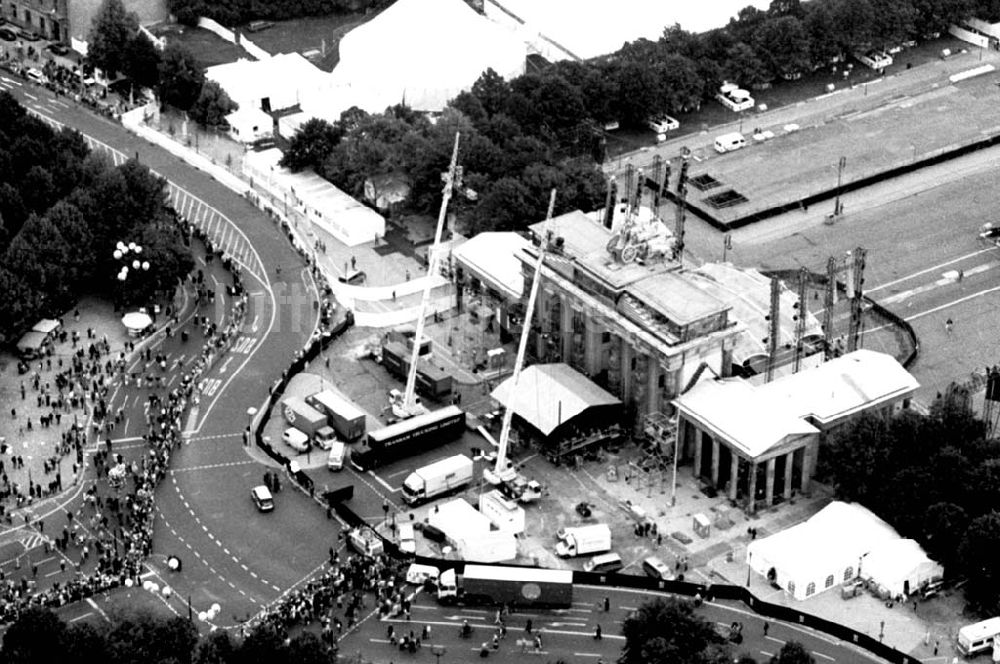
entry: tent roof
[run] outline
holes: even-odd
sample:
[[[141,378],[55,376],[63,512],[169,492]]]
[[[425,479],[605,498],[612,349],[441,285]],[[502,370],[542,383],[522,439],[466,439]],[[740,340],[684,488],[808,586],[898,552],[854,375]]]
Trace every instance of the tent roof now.
[[[869,510],[859,504],[834,501],[806,521],[768,537],[750,543],[747,554],[752,558],[765,560],[795,580],[810,579],[818,583],[824,580],[819,577],[847,567],[856,567],[860,557],[886,542],[900,539],[895,530]]]
[[[277,54],[265,60],[252,60],[241,58],[234,62],[208,67],[205,71],[206,78],[216,81],[234,101],[274,96],[269,90],[286,90],[290,87],[308,90],[324,86],[327,82],[327,74],[318,68],[297,52]]]
[[[516,254],[531,244],[524,238],[515,232],[484,232],[468,240],[453,251],[454,258],[468,267],[479,278],[487,282],[490,286],[512,298],[520,298],[524,288],[524,281],[520,263]]]
[[[340,60],[332,75],[332,82],[337,92],[329,98],[339,111],[356,105],[370,112],[380,112],[387,106],[404,101],[417,110],[441,110],[447,101],[472,85],[486,69],[491,68],[506,79],[523,73],[527,54],[527,46],[509,30],[479,15],[462,0],[398,0],[379,15],[345,35],[339,44]]]
[[[832,423],[882,402],[912,395],[919,386],[915,378],[891,355],[862,348],[805,371],[779,378],[758,388],[777,406],[790,414],[811,418],[821,424]]]
[[[789,436],[818,434],[819,430],[801,418],[785,410],[749,382],[738,378],[701,380],[689,391],[676,399],[675,403],[681,412],[697,421],[751,458],[756,458],[782,442]]]
[[[58,329],[60,325],[59,321],[52,319],[42,319],[35,324],[32,328],[33,331],[40,332],[47,335]]]
[[[15,346],[20,350],[38,349],[42,347],[47,339],[48,335],[42,332],[32,330],[24,334],[19,340]]]
[[[862,570],[864,578],[870,578],[885,587],[892,587],[900,583],[902,579],[908,578],[916,568],[923,566],[936,567],[940,569],[939,575],[943,575],[943,567],[931,560],[917,542],[911,539],[897,539],[884,542],[872,549],[864,559],[862,563]]]
[[[591,407],[621,405],[620,401],[565,363],[530,366],[521,372],[513,400],[510,395],[513,388],[513,377],[509,377],[494,389],[491,396],[505,407],[513,407],[514,412],[546,436],[550,435],[560,424],[567,422]]]

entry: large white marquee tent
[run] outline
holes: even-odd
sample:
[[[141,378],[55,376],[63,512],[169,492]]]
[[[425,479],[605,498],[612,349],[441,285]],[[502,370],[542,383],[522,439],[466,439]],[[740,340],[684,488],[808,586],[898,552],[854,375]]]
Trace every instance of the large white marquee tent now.
[[[892,527],[865,507],[855,503],[832,502],[805,522],[751,543],[747,551],[749,567],[765,577],[773,568],[778,584],[796,599],[802,600],[860,576],[895,595],[916,591],[922,583],[942,577],[942,567],[930,560],[915,541],[902,539]]]
[[[357,106],[368,112],[382,112],[386,107],[402,102],[419,111],[439,111],[461,91],[469,89],[488,67],[507,79],[524,73],[527,46],[510,31],[478,14],[461,0],[398,0],[374,19],[350,31],[340,42],[340,61],[331,75],[329,90],[303,102],[303,109],[317,117],[338,118],[343,110]]]

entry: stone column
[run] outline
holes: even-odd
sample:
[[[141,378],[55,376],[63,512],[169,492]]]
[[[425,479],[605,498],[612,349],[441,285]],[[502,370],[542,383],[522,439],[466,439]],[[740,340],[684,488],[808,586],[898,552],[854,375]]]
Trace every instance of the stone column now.
[[[755,462],[749,462],[748,494],[747,499],[747,509],[748,513],[753,514],[755,511],[756,497],[756,491],[758,464]]]
[[[647,366],[647,404],[648,414],[660,411],[660,390],[658,380],[660,373],[660,368],[658,363],[653,355],[647,355],[645,359]]]
[[[718,440],[713,437],[712,442],[711,476],[711,479],[713,488],[717,487],[719,482],[719,471],[720,459],[719,455],[720,451],[720,446]]]
[[[802,475],[800,489],[803,493],[807,492],[809,489],[815,455],[814,447],[814,443],[808,443],[802,448],[803,452]]]
[[[771,458],[766,461],[766,477],[765,481],[766,497],[766,504],[769,508],[774,502],[774,484],[775,478],[776,458]]]
[[[599,372],[599,363],[601,331],[595,323],[592,315],[586,311],[584,312],[585,328],[585,342],[584,365],[585,369],[588,374],[593,375]]]
[[[785,468],[783,494],[783,498],[787,501],[791,498],[792,486],[792,471],[794,463],[794,450],[785,454]]]
[[[692,439],[694,463],[694,474],[696,478],[701,478],[701,463],[702,447],[700,443],[700,432],[682,416],[678,416],[678,451],[683,451],[688,443],[689,436]],[[693,436],[688,435],[693,431]]]
[[[561,319],[560,323],[561,331],[560,347],[561,361],[568,364],[571,364],[570,360],[572,355],[573,332],[573,316],[572,303],[569,297],[562,295],[560,296],[561,308]]]
[[[740,459],[735,453],[731,453],[730,483],[729,492],[729,497],[731,501],[735,501],[737,497],[738,479],[738,467]]]
[[[633,392],[633,377],[632,360],[635,354],[627,339],[623,336],[619,338],[620,343],[621,373],[621,400],[626,403],[631,399]]]

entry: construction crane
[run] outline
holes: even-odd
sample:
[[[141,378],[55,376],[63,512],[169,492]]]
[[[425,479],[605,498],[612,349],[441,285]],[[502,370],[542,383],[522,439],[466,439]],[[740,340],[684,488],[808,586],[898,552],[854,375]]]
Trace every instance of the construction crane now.
[[[508,393],[508,404],[504,411],[494,468],[484,468],[483,479],[492,485],[500,486],[521,502],[532,502],[541,497],[541,487],[537,482],[527,480],[519,474],[508,460],[508,450],[513,411],[512,403],[517,392],[517,388],[523,365],[540,282],[541,271],[549,241],[549,224],[553,216],[556,190],[552,189],[546,219],[545,232],[540,244],[520,339]]]
[[[427,412],[426,408],[420,403],[415,394],[418,363],[421,345],[434,277],[439,272],[439,249],[449,201],[454,191],[461,188],[462,173],[458,163],[460,133],[456,132],[454,146],[448,171],[442,174],[443,186],[443,195],[436,227],[434,242],[428,256],[428,268],[423,291],[419,314],[417,318],[406,386],[401,396],[398,392],[390,393],[390,405],[393,415],[398,418],[403,419]]]

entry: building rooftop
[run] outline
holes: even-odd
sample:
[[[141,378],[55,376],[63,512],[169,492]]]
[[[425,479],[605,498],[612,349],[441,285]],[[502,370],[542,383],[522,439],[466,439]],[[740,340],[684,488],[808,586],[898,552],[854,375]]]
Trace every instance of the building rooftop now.
[[[521,298],[524,286],[524,277],[517,254],[530,246],[530,242],[515,232],[485,232],[479,234],[452,250],[454,258],[475,273],[476,277],[488,283],[492,288],[513,298]]]
[[[679,325],[689,325],[705,318],[723,313],[730,309],[729,305],[699,286],[688,272],[672,271],[658,274],[641,280],[629,286],[626,290],[651,309],[662,313],[671,321]]]

